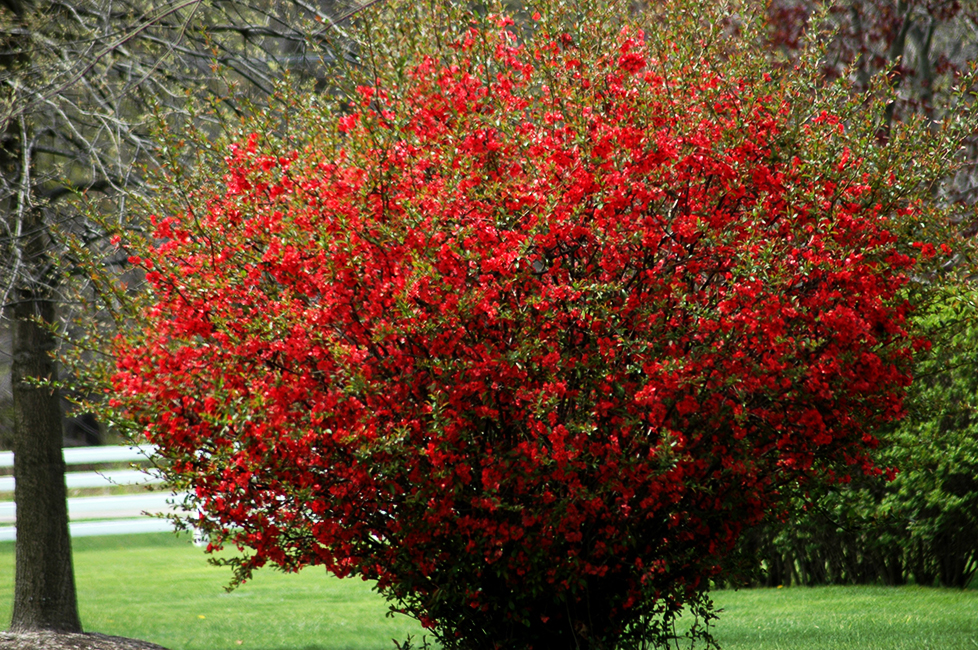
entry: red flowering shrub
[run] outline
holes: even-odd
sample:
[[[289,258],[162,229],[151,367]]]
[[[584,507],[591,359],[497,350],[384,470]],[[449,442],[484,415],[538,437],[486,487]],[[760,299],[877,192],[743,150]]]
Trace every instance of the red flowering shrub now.
[[[413,42],[421,54],[375,65],[376,78],[338,120],[311,104],[291,118],[293,137],[280,142],[254,134],[230,149],[224,191],[154,221],[159,245],[137,258],[153,287],[141,327],[116,341],[115,401],[160,449],[174,484],[192,486],[193,518],[215,541],[253,550],[239,560],[241,576],[269,562],[290,570],[317,563],[337,574],[376,579],[381,592],[432,629],[447,648],[609,648],[665,642],[683,605],[708,613],[702,594],[742,531],[778,506],[781,485],[863,463],[876,423],[899,417],[913,348],[902,292],[916,250],[898,237],[921,213],[907,202],[920,172],[896,182],[892,172],[910,153],[873,153],[847,105],[814,101],[803,72],[778,80],[752,71],[730,42],[721,56],[697,38],[611,25],[576,24],[550,13],[521,30],[509,18],[472,19],[454,36]]]

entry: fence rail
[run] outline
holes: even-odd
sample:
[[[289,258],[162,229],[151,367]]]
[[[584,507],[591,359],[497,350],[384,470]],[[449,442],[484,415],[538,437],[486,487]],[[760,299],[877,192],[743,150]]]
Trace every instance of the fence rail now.
[[[68,499],[69,528],[71,537],[144,533],[169,531],[173,527],[167,520],[147,515],[173,512],[173,502],[182,501],[182,495],[165,492],[144,491],[139,493],[72,497]],[[116,486],[143,486],[161,483],[162,477],[150,471],[135,469],[105,469],[88,471],[70,471],[65,474],[66,487],[70,489],[81,488],[100,488]],[[100,446],[96,447],[64,448],[63,455],[67,466],[116,464],[145,461],[153,455],[155,448],[150,446]],[[0,502],[0,542],[15,540],[16,506],[12,500],[15,484],[13,476],[0,476],[0,498],[11,498]],[[13,468],[13,452],[0,452],[0,468]]]
[[[156,447],[151,445],[133,446],[108,445],[104,446],[80,447],[67,447],[62,450],[66,465],[101,464],[144,461],[150,458],[156,451]],[[12,468],[14,464],[14,454],[10,451],[1,451],[0,456],[0,468]]]

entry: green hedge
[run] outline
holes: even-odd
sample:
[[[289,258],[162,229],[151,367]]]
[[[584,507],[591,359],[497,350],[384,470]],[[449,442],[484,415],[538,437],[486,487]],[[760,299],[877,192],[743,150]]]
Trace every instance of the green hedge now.
[[[896,477],[862,478],[840,486],[797,486],[796,510],[782,522],[772,522],[754,531],[740,546],[744,559],[757,563],[759,584],[918,584],[965,588],[978,572],[978,325],[975,306],[978,290],[959,287],[945,290],[918,319],[935,345],[918,364],[905,421],[881,433],[877,461],[881,468],[896,468]]]

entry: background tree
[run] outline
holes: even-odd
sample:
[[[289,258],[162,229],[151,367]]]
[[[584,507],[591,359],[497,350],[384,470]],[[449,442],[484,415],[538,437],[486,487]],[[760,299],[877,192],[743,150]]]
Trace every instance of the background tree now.
[[[267,103],[272,80],[290,69],[296,76],[318,78],[321,57],[350,54],[350,46],[332,20],[348,17],[350,8],[340,3],[203,1],[179,0],[163,4],[93,0],[62,2],[8,0],[0,6],[0,219],[0,318],[11,322],[13,427],[17,505],[17,573],[12,629],[78,630],[63,480],[61,399],[57,388],[58,370],[50,355],[56,347],[62,289],[79,262],[64,244],[69,233],[94,251],[106,245],[106,233],[82,217],[75,198],[82,191],[118,226],[128,223],[129,206],[154,190],[144,182],[141,170],[153,165],[159,154],[149,136],[152,123],[204,119],[214,133],[250,101]],[[216,96],[210,114],[190,114],[185,110],[188,96]],[[338,47],[326,46],[327,34]]]
[[[708,619],[707,580],[720,575],[742,530],[785,506],[789,487],[875,472],[869,456],[878,424],[899,418],[917,339],[908,320],[917,275],[946,260],[953,237],[940,231],[951,208],[930,199],[975,115],[961,99],[959,114],[932,132],[920,122],[894,123],[884,144],[877,137],[891,87],[883,82],[862,97],[844,80],[823,84],[819,50],[803,55],[796,70],[772,71],[755,54],[750,23],[742,40],[729,33],[723,9],[678,2],[632,18],[597,1],[525,7],[526,23],[442,5],[391,5],[377,18],[389,31],[363,53],[368,64],[341,119],[321,96],[297,98],[276,138],[265,121],[252,122],[228,151],[226,170],[198,169],[189,186],[203,189],[162,204],[149,247],[130,242],[151,285],[141,326],[117,339],[113,403],[161,450],[172,485],[189,488],[190,523],[251,553],[231,560],[241,580],[268,562],[289,570],[320,563],[336,574],[377,579],[382,594],[433,629],[445,647],[646,647],[674,642],[676,617],[685,605]]]
[[[70,631],[80,630],[67,526],[67,509],[63,459],[61,455],[61,423],[60,398],[56,392],[30,384],[32,379],[56,379],[53,356],[55,338],[46,325],[54,322],[54,297],[51,290],[53,270],[47,231],[40,206],[34,205],[32,174],[37,171],[32,159],[36,132],[34,124],[23,115],[3,122],[0,154],[5,190],[1,196],[10,242],[11,275],[3,291],[3,306],[12,297],[14,325],[11,382],[14,409],[15,499],[19,506],[16,582],[15,589],[25,597],[15,599],[12,628],[39,627]],[[5,21],[3,71],[16,80],[35,63],[28,33],[33,8],[17,1],[3,4]]]

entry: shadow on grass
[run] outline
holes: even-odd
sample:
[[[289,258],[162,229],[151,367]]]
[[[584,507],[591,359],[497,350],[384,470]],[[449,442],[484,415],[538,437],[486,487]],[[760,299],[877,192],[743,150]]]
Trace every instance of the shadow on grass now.
[[[365,645],[359,645],[346,648],[338,648],[334,645],[308,644],[310,645],[280,646],[276,647],[262,646],[256,650],[364,650]],[[422,638],[412,635],[409,640],[410,646],[405,639],[397,639],[397,643],[401,643],[401,647],[410,648],[413,650],[440,650],[441,646],[437,645],[431,637],[425,637],[427,640],[427,645]],[[397,646],[394,639],[389,639],[386,644],[373,646],[372,644],[368,645],[372,650],[397,650]]]

